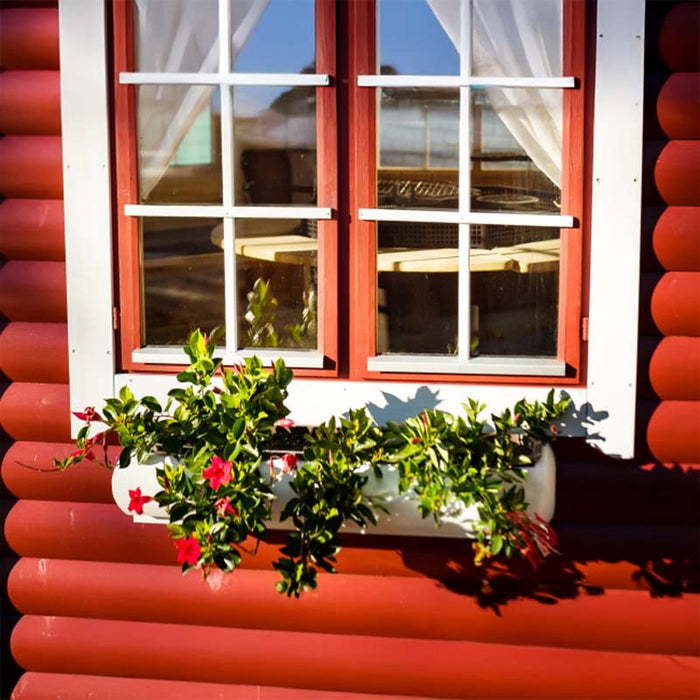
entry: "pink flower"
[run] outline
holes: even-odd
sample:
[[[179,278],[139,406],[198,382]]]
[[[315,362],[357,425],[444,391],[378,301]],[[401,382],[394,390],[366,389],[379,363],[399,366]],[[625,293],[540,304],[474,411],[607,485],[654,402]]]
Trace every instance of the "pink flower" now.
[[[201,555],[201,548],[195,536],[181,539],[175,541],[175,545],[177,549],[177,563],[180,564],[195,565]]]
[[[280,418],[275,422],[275,426],[277,427],[286,428],[290,428],[294,426],[295,425],[294,421],[288,418]]]
[[[231,505],[229,497],[225,497],[217,500],[214,504],[215,509],[219,517],[225,517],[228,513],[235,517],[238,516],[239,512],[238,509]]]
[[[225,461],[218,456],[214,456],[211,461],[210,466],[203,470],[202,477],[209,479],[209,483],[211,488],[216,491],[222,485],[227,483],[233,479],[231,461]]]
[[[291,454],[287,454],[283,455],[281,459],[283,464],[282,471],[283,474],[287,474],[297,468],[298,459],[296,455]]]
[[[143,514],[143,506],[154,499],[150,496],[146,496],[142,495],[140,487],[138,487],[134,490],[129,490],[130,502],[128,508],[129,511],[133,511],[139,515]]]

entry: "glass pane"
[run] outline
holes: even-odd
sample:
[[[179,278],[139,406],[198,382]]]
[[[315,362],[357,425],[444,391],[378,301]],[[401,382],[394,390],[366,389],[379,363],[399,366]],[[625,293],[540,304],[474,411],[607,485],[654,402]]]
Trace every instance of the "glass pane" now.
[[[317,349],[317,222],[310,220],[259,220],[247,219],[236,221],[236,269],[239,316],[239,344],[244,347]]]
[[[293,205],[316,204],[316,116],[314,87],[236,87],[234,91],[234,146],[238,167],[236,177],[237,186],[235,196],[236,204]]]
[[[384,222],[378,222],[377,339],[377,353],[454,354],[457,348],[457,309],[458,229],[457,225]]]
[[[492,211],[560,213],[561,201],[560,187],[562,155],[562,96],[559,90],[513,89],[488,88],[472,90],[472,183],[476,191],[472,191],[472,210],[477,212]]]
[[[562,76],[562,0],[532,0],[528,2],[521,0],[477,0],[473,5],[472,71],[475,76]]]
[[[497,355],[555,357],[557,352],[558,291],[559,284],[560,229],[534,227],[470,226],[471,252],[472,355]]]
[[[315,73],[315,27],[314,0],[271,0],[267,3],[256,0],[232,0],[232,45],[233,67],[236,72],[299,73]]]
[[[459,97],[457,89],[419,88],[379,89],[381,97],[378,135],[379,147],[378,206],[413,208],[458,208]]]
[[[141,0],[134,4],[135,70],[141,72],[218,72],[218,0]]]
[[[220,221],[215,219],[146,218],[141,221],[142,237],[143,275],[142,300],[146,344],[179,346],[184,344],[190,332],[198,327],[208,331],[225,323],[223,251],[215,242],[215,230]]]
[[[220,124],[219,92],[212,87],[171,85],[146,85],[137,87],[137,121],[140,203],[165,204],[222,203],[221,157],[219,144]]]
[[[459,56],[456,47],[459,43],[458,3],[454,3],[457,8],[457,23],[453,25],[450,21],[452,17],[452,8],[447,8],[448,18],[436,14],[425,0],[380,0],[378,21],[379,25],[378,42],[379,72],[383,74],[434,75],[459,75]],[[448,34],[443,27],[449,27]]]

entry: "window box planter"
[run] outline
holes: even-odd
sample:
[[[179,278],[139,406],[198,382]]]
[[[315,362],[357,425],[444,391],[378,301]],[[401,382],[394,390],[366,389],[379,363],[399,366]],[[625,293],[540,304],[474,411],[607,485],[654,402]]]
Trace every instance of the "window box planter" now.
[[[474,536],[473,525],[478,518],[477,505],[465,507],[459,502],[442,509],[437,528],[433,519],[420,517],[415,492],[411,491],[399,495],[399,476],[397,467],[388,465],[383,467],[383,478],[378,479],[368,467],[368,480],[362,491],[366,500],[383,502],[390,513],[377,512],[377,524],[363,530],[351,523],[344,528],[349,532],[355,531],[369,534],[460,538]],[[115,468],[112,477],[112,491],[115,502],[120,509],[137,523],[166,524],[170,521],[167,512],[154,501],[146,502],[140,515],[129,509],[131,498],[129,492],[140,488],[142,495],[153,495],[162,489],[156,478],[156,469],[166,464],[173,465],[177,462],[167,455],[154,455],[141,464],[134,459],[126,468]],[[528,512],[538,514],[547,521],[552,519],[555,508],[556,461],[551,445],[544,443],[538,460],[526,468],[525,499],[529,505]],[[273,485],[273,517],[270,529],[292,529],[291,521],[279,522],[279,516],[285,506],[294,495],[291,486],[292,474],[283,474],[278,482]],[[280,460],[275,460],[277,468],[281,471]],[[263,468],[269,469],[266,461]]]

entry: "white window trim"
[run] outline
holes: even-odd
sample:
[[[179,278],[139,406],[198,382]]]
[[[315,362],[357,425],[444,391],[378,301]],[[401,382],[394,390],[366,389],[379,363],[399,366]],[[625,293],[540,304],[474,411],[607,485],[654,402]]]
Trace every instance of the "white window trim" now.
[[[644,0],[598,0],[590,285],[590,311],[587,388],[561,388],[572,397],[576,408],[565,434],[582,435],[606,453],[628,459],[634,455],[639,289],[644,33]],[[108,90],[105,4],[99,1],[59,0],[63,157],[70,386],[70,400],[73,411],[97,404],[127,383],[137,392],[161,394],[172,384],[172,376],[116,374],[114,365],[115,343],[112,321],[113,307],[111,237],[112,214],[110,180]],[[372,404],[384,409],[384,417],[400,417],[401,412],[431,405],[457,412],[466,396],[475,397],[494,411],[524,396],[543,399],[548,388],[521,386],[296,380],[291,385],[290,406],[298,423],[312,425],[361,404]],[[323,395],[323,401],[308,399]]]

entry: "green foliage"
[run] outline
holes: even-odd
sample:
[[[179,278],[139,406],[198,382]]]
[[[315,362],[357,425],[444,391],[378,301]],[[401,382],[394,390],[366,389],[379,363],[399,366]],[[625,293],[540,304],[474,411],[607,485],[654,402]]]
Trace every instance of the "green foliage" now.
[[[178,386],[171,390],[164,405],[154,396],[134,397],[127,385],[105,402],[101,415],[91,408],[77,415],[88,423],[78,434],[75,453],[54,463],[61,470],[86,459],[107,464],[107,445],[114,437],[122,447],[117,467],[127,467],[134,459],[143,463],[156,452],[171,456],[156,472],[161,490],[154,494],[130,493],[135,513],[151,499],[166,510],[183,572],[197,567],[207,574],[213,567],[232,572],[241,562],[241,545],[246,539],[264,540],[271,518],[275,484],[287,472],[294,495],[281,512],[281,520],[294,524],[274,568],[281,574],[276,589],[291,598],[316,587],[319,571],[334,572],[341,541],[339,532],[349,522],[363,529],[377,523],[377,511],[386,509],[363,492],[370,475],[380,480],[387,465],[399,470],[399,492],[415,494],[420,514],[436,521],[453,507],[477,505],[479,517],[474,527],[476,563],[489,556],[521,554],[534,565],[553,550],[557,539],[548,524],[525,510],[523,468],[531,462],[535,445],[552,438],[569,401],[550,393],[544,403],[521,400],[512,408],[490,417],[490,425],[482,416],[485,407],[469,399],[458,416],[431,409],[402,422],[379,427],[364,408],[350,411],[346,417],[329,419],[306,436],[302,462],[286,454],[281,466],[267,462],[266,447],[289,411],[284,404],[293,374],[280,359],[267,369],[257,357],[246,358],[242,365],[226,369],[214,354],[218,330],[208,337],[195,330],[184,349],[191,365],[177,376]],[[269,287],[259,286],[260,318],[269,322]],[[90,437],[90,424],[101,421],[107,428]]]

